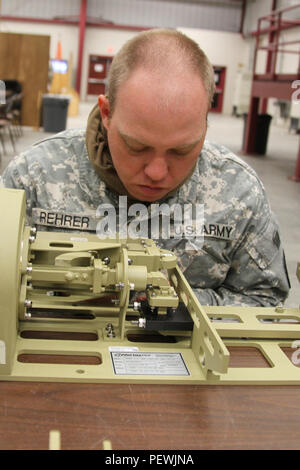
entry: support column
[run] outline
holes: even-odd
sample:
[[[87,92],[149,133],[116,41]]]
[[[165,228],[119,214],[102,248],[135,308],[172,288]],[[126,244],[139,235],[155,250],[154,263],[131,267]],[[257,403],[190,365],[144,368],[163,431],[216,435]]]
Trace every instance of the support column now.
[[[250,105],[245,132],[245,135],[243,145],[243,152],[247,154],[248,153],[255,153],[255,146],[257,130],[258,114],[259,107],[260,101],[259,97],[252,96],[251,99]]]
[[[80,18],[79,25],[79,35],[78,58],[77,64],[76,83],[76,91],[80,94],[81,83],[82,67],[83,52],[84,44],[85,32],[86,24],[87,2],[87,0],[81,0]]]
[[[267,55],[267,62],[266,66],[265,73],[271,73],[273,69],[273,65],[275,68],[275,64],[274,62],[276,59],[277,51],[272,51],[268,50]],[[261,101],[261,113],[264,114],[267,112],[268,99],[264,97]],[[269,45],[273,43],[277,33],[273,31],[269,31],[268,36],[268,45]],[[276,10],[277,4],[277,0],[272,0],[272,8],[271,13]],[[273,21],[270,21],[269,27],[276,25],[275,24],[274,19],[273,17]]]
[[[299,146],[297,159],[296,166],[294,174],[290,179],[297,182],[300,182],[300,138],[299,141]]]

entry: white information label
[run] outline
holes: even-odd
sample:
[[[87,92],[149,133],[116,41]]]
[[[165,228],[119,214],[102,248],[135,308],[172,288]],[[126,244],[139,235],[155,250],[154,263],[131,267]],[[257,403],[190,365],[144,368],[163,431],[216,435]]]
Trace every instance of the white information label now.
[[[114,371],[116,375],[141,375],[164,376],[188,376],[190,375],[186,365],[180,353],[164,353],[142,352],[111,352],[111,355]]]

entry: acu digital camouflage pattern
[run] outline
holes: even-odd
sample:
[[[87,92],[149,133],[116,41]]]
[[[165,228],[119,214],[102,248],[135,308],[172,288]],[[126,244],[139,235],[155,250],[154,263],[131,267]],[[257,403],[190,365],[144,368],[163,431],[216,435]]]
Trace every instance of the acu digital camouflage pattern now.
[[[197,246],[197,240],[192,240],[193,250],[186,250],[186,239],[173,238],[158,241],[161,247],[172,250],[177,254],[180,266],[202,305],[250,305],[274,306],[284,301],[290,287],[276,220],[271,212],[263,186],[254,171],[226,148],[205,141],[204,146],[193,174],[189,180],[182,185],[174,196],[158,203],[204,204],[204,245]],[[28,224],[37,223],[42,212],[41,222],[48,225],[37,225],[38,230],[58,230],[62,215],[68,215],[67,222],[73,225],[71,230],[86,231],[88,225],[81,222],[84,217],[88,217],[90,221],[94,221],[97,208],[100,204],[112,204],[118,209],[119,195],[108,189],[95,172],[89,160],[85,143],[85,130],[68,130],[37,144],[14,159],[3,174],[2,186],[26,190]],[[32,221],[34,207],[40,209]],[[50,212],[48,224],[46,216]]]

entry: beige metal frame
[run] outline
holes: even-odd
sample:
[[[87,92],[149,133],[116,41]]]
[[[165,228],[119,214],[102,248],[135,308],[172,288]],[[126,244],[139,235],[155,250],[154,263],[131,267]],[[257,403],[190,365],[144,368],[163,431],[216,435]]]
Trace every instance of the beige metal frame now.
[[[29,381],[92,382],[194,384],[280,384],[291,385],[300,384],[300,368],[288,358],[282,348],[292,348],[300,338],[300,309],[227,307],[202,307],[176,264],[176,258],[169,252],[158,249],[151,240],[102,242],[96,236],[88,235],[86,241],[77,240],[70,243],[70,234],[43,232],[36,234],[25,226],[25,197],[23,191],[0,189],[0,212],[7,224],[0,234],[0,380]],[[156,285],[154,301],[149,293],[149,302],[157,302],[163,306],[166,299],[173,305],[176,297],[185,304],[192,318],[194,327],[192,332],[172,331],[161,332],[158,340],[150,342],[151,333],[137,326],[139,315],[129,304],[130,291],[134,282],[142,289],[151,282]],[[269,367],[231,367],[229,350],[232,346],[257,348],[268,362]],[[30,306],[34,309],[49,309],[57,312],[63,307],[74,313],[82,310],[85,302],[92,303],[92,307],[86,306],[86,311],[93,314],[91,319],[48,318],[30,317]],[[162,372],[148,373],[148,357],[152,361],[177,359],[187,372],[165,375],[168,367]],[[113,358],[117,352],[139,362],[140,368],[128,375],[117,374]],[[118,304],[109,307],[95,306],[92,302],[99,296],[112,291],[112,282],[114,294],[118,296]],[[53,339],[58,332],[65,335],[79,333],[94,335],[96,339]],[[68,285],[68,296],[63,298],[47,296],[45,291]],[[111,255],[113,268],[107,268],[101,260],[92,254],[100,252]],[[34,332],[42,332],[47,338],[35,338]],[[168,286],[162,274],[162,269],[168,272]],[[57,363],[57,355],[65,359],[63,363]],[[93,364],[83,360],[91,357],[95,360]],[[164,342],[171,338],[175,339],[174,343]],[[47,356],[47,363],[39,362]],[[73,362],[68,361],[72,356]]]

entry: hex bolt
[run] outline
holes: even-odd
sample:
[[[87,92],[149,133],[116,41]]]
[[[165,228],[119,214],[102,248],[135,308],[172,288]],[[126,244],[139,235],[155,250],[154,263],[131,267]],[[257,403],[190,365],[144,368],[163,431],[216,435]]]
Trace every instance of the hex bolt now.
[[[107,337],[110,338],[114,338],[116,336],[114,331],[112,330],[107,332]]]
[[[114,327],[112,324],[113,323],[108,323],[105,328],[107,332],[107,337],[112,338],[116,337],[115,336]]]

